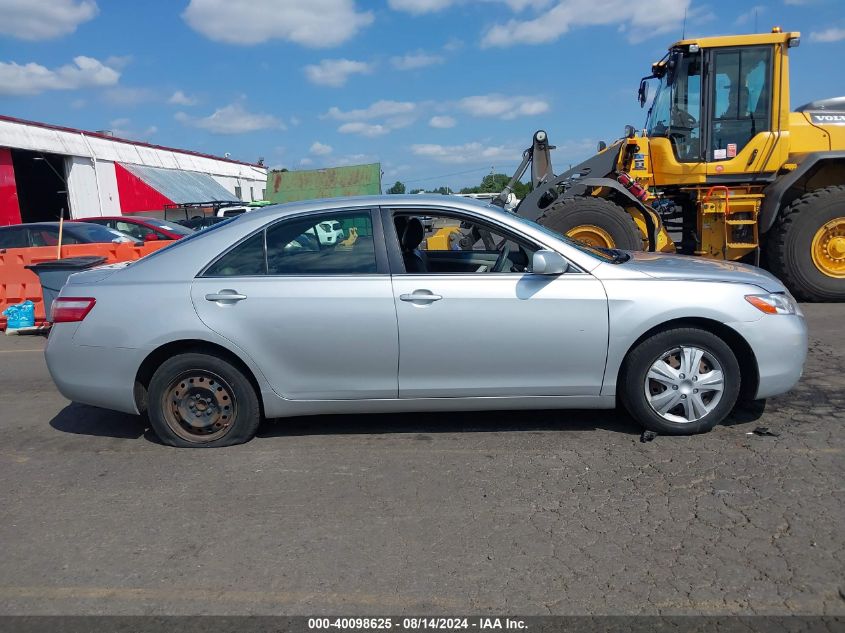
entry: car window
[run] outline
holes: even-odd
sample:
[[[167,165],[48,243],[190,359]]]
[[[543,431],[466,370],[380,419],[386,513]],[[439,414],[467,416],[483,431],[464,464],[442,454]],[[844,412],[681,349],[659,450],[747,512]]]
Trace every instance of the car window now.
[[[23,248],[28,246],[26,239],[26,234],[22,228],[14,227],[12,228],[0,229],[0,249],[13,248]]]
[[[470,218],[422,210],[415,212],[403,212],[394,214],[394,224],[406,273],[487,274],[529,272],[532,255],[539,247],[525,240]],[[419,231],[420,224],[423,230]]]
[[[377,272],[377,267],[373,237],[372,218],[368,211],[342,214],[328,214],[279,222],[267,230],[267,252],[268,274],[273,275],[313,275],[364,274]]]
[[[239,244],[212,264],[205,272],[203,276],[214,277],[252,276],[266,274],[265,250],[264,243],[264,231],[252,236]]]
[[[124,221],[115,221],[113,228],[136,239],[142,241],[145,239],[146,235],[155,232],[150,229],[141,225]]]
[[[36,247],[43,246],[54,246],[58,245],[59,239],[59,233],[58,228],[48,227],[38,227],[29,230],[30,235],[31,245]],[[65,245],[77,244],[81,243],[79,239],[72,234],[68,230],[63,230],[62,239],[62,244]]]
[[[367,212],[342,212],[309,216],[305,218],[294,218],[276,223],[245,240],[223,255],[206,269],[203,276],[214,277],[273,275],[336,275],[377,273],[371,213]]]

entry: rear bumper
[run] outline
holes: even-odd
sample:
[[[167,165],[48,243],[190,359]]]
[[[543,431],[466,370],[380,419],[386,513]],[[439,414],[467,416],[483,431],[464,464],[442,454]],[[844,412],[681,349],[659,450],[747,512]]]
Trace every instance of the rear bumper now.
[[[138,369],[144,357],[142,350],[123,348],[108,348],[74,344],[73,337],[78,327],[76,323],[59,323],[52,327],[45,352],[47,366],[53,380],[62,395],[72,401],[133,414],[139,414],[134,397],[134,384]]]
[[[785,393],[792,389],[801,377],[808,350],[808,333],[804,317],[796,315],[767,315],[757,321],[728,324],[743,336],[751,347],[757,361],[759,380],[756,399],[761,399]]]

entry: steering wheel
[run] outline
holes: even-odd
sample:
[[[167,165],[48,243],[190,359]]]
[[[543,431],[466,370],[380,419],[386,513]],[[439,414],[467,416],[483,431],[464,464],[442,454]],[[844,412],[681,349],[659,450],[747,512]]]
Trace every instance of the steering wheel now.
[[[697,124],[697,119],[686,111],[676,107],[671,110],[672,126],[675,127],[685,128],[692,130]]]
[[[510,254],[510,247],[507,239],[504,239],[498,248],[499,254],[495,263],[489,272],[493,272],[497,273],[502,272]]]

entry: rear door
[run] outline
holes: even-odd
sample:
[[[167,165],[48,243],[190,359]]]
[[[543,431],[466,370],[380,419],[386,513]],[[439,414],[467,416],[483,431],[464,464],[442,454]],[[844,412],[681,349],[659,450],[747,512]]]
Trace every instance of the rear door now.
[[[392,289],[378,217],[368,209],[310,214],[281,220],[244,240],[217,259],[194,281],[191,298],[201,320],[211,329],[235,343],[255,361],[277,393],[290,399],[313,400],[397,398],[398,335]],[[342,243],[327,245],[314,237],[314,227],[322,221],[339,221],[351,236]]]

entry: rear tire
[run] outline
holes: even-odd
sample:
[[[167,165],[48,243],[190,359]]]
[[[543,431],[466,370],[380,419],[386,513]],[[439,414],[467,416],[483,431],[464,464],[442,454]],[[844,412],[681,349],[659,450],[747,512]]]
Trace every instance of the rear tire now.
[[[807,301],[845,301],[845,254],[842,250],[845,237],[845,186],[830,186],[803,195],[781,211],[775,224],[769,232],[767,244],[767,259],[770,270],[781,279],[795,297]],[[831,235],[836,241],[835,245],[830,244]]]
[[[245,443],[253,438],[260,422],[260,407],[256,391],[241,370],[228,361],[214,355],[198,353],[186,353],[168,359],[154,373],[149,386],[148,414],[152,428],[163,443],[177,447],[220,447]]]
[[[741,375],[739,364],[729,346],[721,339],[708,331],[696,328],[676,328],[657,333],[640,343],[630,351],[623,364],[618,389],[622,403],[631,415],[647,429],[665,435],[685,435],[706,432],[724,420],[732,410],[739,396]],[[689,370],[684,370],[683,350],[698,350],[690,355]],[[678,366],[663,361],[667,358],[678,358]],[[721,375],[721,389],[717,389],[717,373]]]
[[[632,216],[621,207],[607,199],[586,196],[582,197],[564,198],[550,206],[538,220],[540,224],[560,233],[594,246],[627,250],[643,250],[643,239],[638,227]]]

